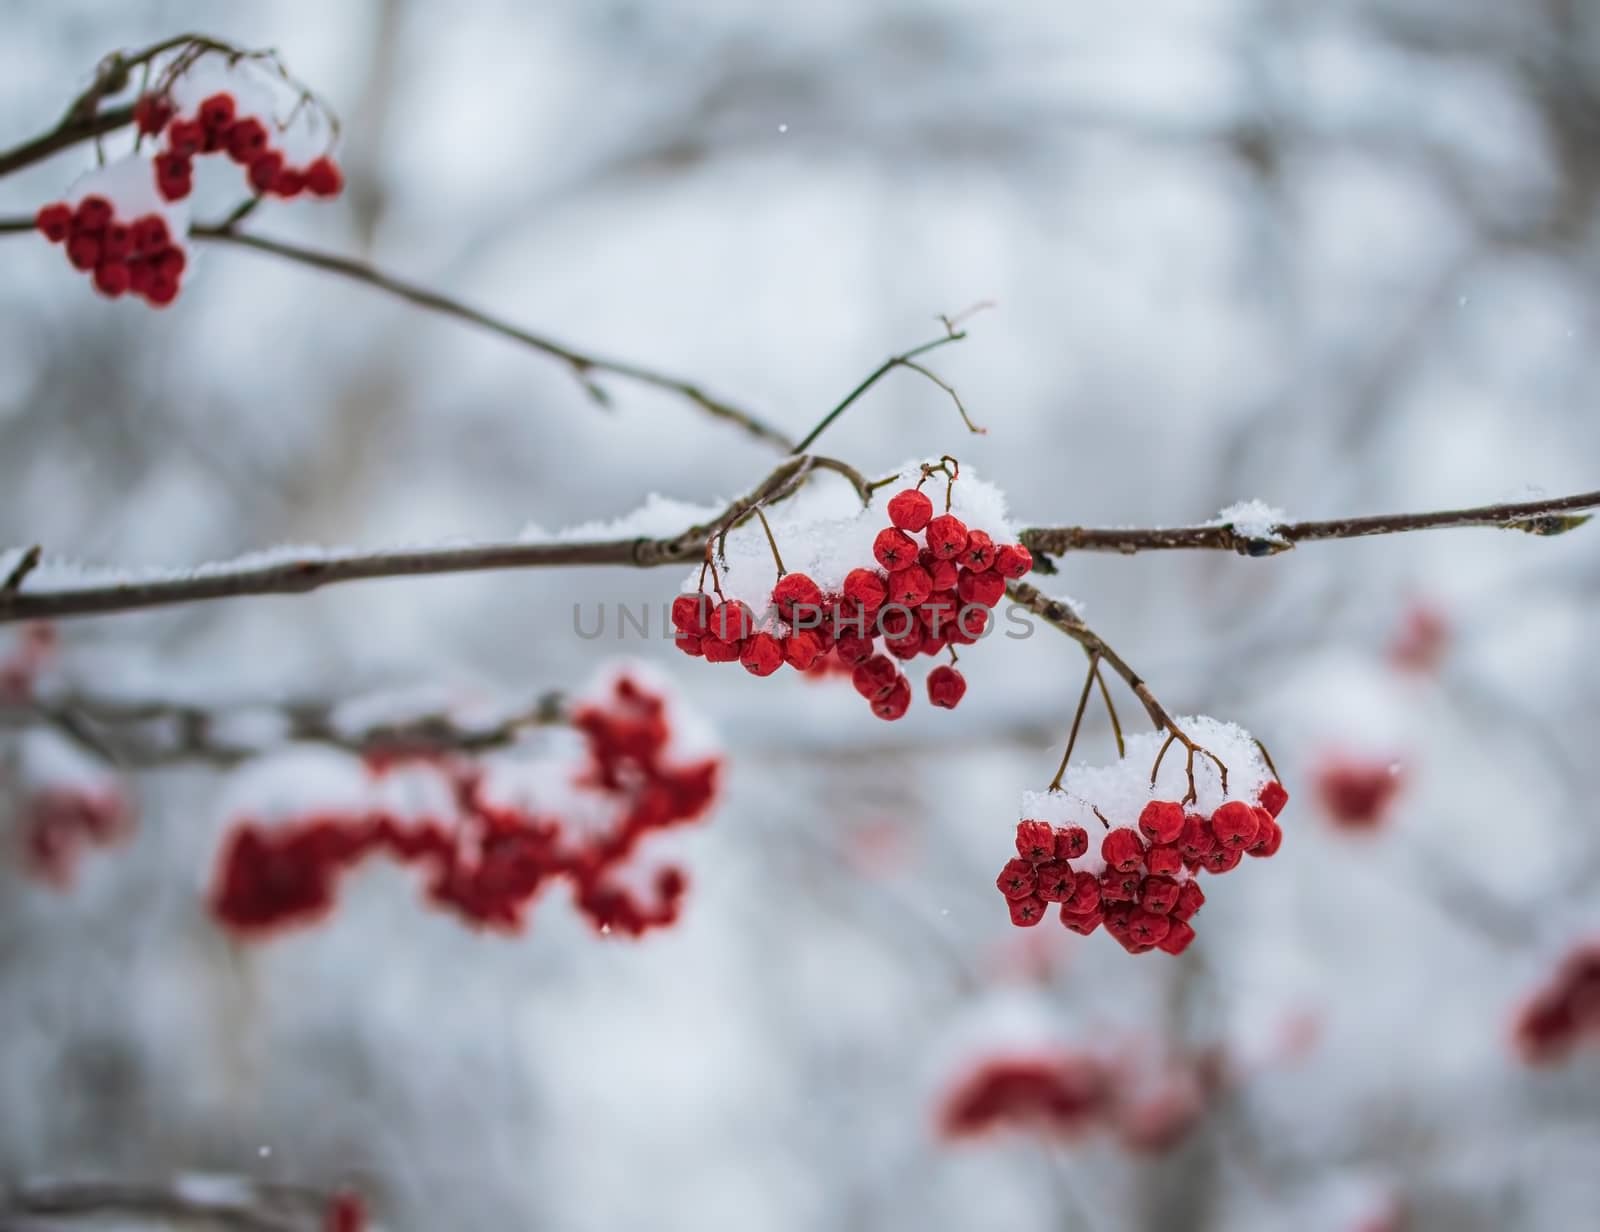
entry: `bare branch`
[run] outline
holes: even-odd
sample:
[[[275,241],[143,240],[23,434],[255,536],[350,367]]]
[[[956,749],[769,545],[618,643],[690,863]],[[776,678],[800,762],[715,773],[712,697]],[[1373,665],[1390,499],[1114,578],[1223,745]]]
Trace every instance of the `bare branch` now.
[[[33,545],[23,552],[19,560],[0,583],[0,595],[11,594],[19,590],[28,575],[36,568],[40,561],[42,550],[41,545]]]
[[[318,700],[214,707],[167,700],[141,700],[74,692],[0,704],[0,728],[48,724],[95,756],[127,770],[194,762],[228,767],[259,756],[284,743],[314,743],[359,755],[379,751],[480,753],[513,745],[528,729],[566,722],[566,698],[558,692],[544,693],[528,705],[476,721],[445,708],[357,725],[341,718],[349,703]],[[251,740],[238,733],[253,728],[265,737]]]
[[[606,374],[662,390],[681,397],[714,417],[738,426],[757,439],[786,450],[792,448],[788,436],[756,416],[708,394],[696,384],[626,361],[593,355],[522,328],[445,295],[387,273],[361,261],[235,230],[232,222],[216,225],[197,225],[190,229],[191,238],[206,242],[231,245],[274,256],[371,286],[419,307],[463,321],[540,352],[564,363],[596,402],[606,404],[606,394],[593,380],[594,374]]]
[[[205,600],[243,596],[304,594],[332,584],[369,579],[539,567],[594,566],[651,567],[690,563],[703,555],[706,544],[725,527],[736,524],[758,505],[772,503],[790,495],[817,470],[830,470],[845,476],[865,502],[868,492],[866,481],[856,470],[837,460],[803,455],[787,459],[748,494],[737,498],[712,519],[669,538],[640,537],[566,542],[498,542],[427,549],[321,552],[256,563],[218,564],[188,574],[87,586],[0,593],[0,624],[29,619],[55,619],[153,608]]]
[[[133,106],[129,104],[86,115],[69,114],[57,127],[46,133],[0,154],[0,178],[44,160],[71,147],[107,134],[129,125],[133,119]],[[0,230],[14,230],[16,226],[8,224]]]
[[[1166,528],[1119,528],[1101,529],[1077,527],[1032,528],[1022,531],[1019,540],[1035,554],[1058,555],[1073,551],[1096,551],[1129,554],[1152,550],[1205,549],[1227,550],[1254,557],[1275,555],[1307,541],[1353,538],[1434,529],[1480,526],[1513,529],[1544,536],[1563,534],[1589,520],[1572,512],[1600,507],[1600,490],[1566,497],[1424,513],[1378,515],[1322,521],[1292,522],[1274,526],[1267,535],[1246,535],[1227,524]]]

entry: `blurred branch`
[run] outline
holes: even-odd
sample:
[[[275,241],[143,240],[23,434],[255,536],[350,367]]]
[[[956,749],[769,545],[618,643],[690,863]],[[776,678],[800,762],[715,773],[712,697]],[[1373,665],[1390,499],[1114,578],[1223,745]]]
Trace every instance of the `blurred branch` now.
[[[42,550],[40,545],[33,545],[23,552],[15,565],[0,583],[0,594],[10,594],[18,591],[28,575],[36,568],[40,561]]]
[[[436,548],[350,552],[310,550],[257,564],[249,559],[207,566],[190,574],[106,583],[102,585],[0,593],[0,624],[29,619],[49,619],[137,610],[226,597],[303,594],[331,584],[368,579],[537,567],[588,566],[652,567],[688,563],[703,556],[707,544],[724,528],[738,522],[755,507],[788,497],[817,470],[830,470],[845,477],[865,503],[869,493],[865,478],[845,463],[809,454],[787,459],[750,492],[734,500],[715,517],[668,538],[637,537],[565,542],[500,542]]]
[[[166,700],[142,700],[72,693],[0,703],[0,727],[48,724],[94,756],[126,769],[198,762],[231,767],[286,743],[314,743],[359,755],[385,751],[416,753],[449,752],[480,753],[514,744],[530,728],[566,722],[566,699],[560,692],[548,692],[514,712],[476,723],[444,709],[358,725],[339,719],[350,703],[321,701],[212,707]],[[271,727],[256,740],[228,732],[254,723]]]
[[[86,115],[70,113],[55,129],[0,154],[0,178],[44,160],[77,144],[103,136],[133,122],[133,105],[129,104]],[[7,225],[0,230],[13,230],[13,226]]]
[[[1343,519],[1283,523],[1272,526],[1266,534],[1245,534],[1228,523],[1169,528],[1117,528],[1103,529],[1076,527],[1032,528],[1022,531],[1019,540],[1035,554],[1060,555],[1072,551],[1096,551],[1129,554],[1152,550],[1197,549],[1227,550],[1254,557],[1276,555],[1306,541],[1354,538],[1425,530],[1477,526],[1499,527],[1542,536],[1560,535],[1590,520],[1570,512],[1600,507],[1600,490],[1566,497],[1415,514],[1375,515]]]
[[[206,1226],[249,1232],[309,1232],[324,1227],[325,1213],[336,1198],[307,1188],[268,1184],[231,1176],[180,1177],[168,1183],[58,1182],[27,1184],[0,1192],[0,1232],[19,1232],[44,1226],[34,1219],[51,1219],[49,1226],[57,1228],[59,1218],[82,1218],[104,1227],[99,1221],[116,1216],[170,1220],[189,1227],[196,1220],[208,1221]]]
[[[738,425],[754,438],[787,450],[792,447],[788,436],[750,413],[712,396],[695,384],[628,361],[601,357],[580,351],[545,336],[535,334],[443,294],[384,272],[365,262],[235,230],[232,222],[213,225],[194,225],[189,233],[193,239],[245,248],[353,280],[395,296],[418,307],[456,319],[511,340],[563,362],[598,404],[608,405],[608,395],[593,381],[594,374],[606,374],[662,390],[684,399],[718,419]]]

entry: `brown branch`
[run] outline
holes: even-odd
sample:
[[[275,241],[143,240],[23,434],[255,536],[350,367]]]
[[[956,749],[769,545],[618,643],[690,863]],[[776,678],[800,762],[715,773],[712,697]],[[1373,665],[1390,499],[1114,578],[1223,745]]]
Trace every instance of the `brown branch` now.
[[[96,757],[128,770],[195,762],[228,767],[259,756],[284,743],[313,743],[359,755],[379,751],[480,753],[513,745],[530,728],[564,723],[567,717],[566,698],[550,691],[520,709],[477,723],[443,709],[357,726],[340,720],[344,702],[312,701],[209,707],[167,700],[139,700],[79,693],[49,695],[0,705],[0,727],[49,725]],[[273,728],[268,741],[229,738],[229,727],[260,720],[272,720]]]
[[[24,551],[15,565],[0,583],[0,595],[8,595],[18,591],[29,574],[36,568],[40,561],[42,550],[41,545],[33,545]]]
[[[1073,551],[1096,551],[1132,554],[1143,551],[1186,549],[1228,550],[1254,557],[1274,555],[1307,541],[1343,539],[1435,529],[1482,526],[1512,529],[1543,536],[1559,535],[1580,526],[1589,518],[1575,512],[1600,507],[1600,490],[1565,497],[1414,514],[1389,514],[1320,521],[1289,522],[1273,526],[1266,536],[1245,535],[1229,524],[1165,528],[1117,528],[1103,529],[1076,527],[1032,528],[1022,531],[1019,540],[1035,554],[1058,555]]]
[[[105,135],[133,123],[133,106],[129,104],[86,115],[72,113],[51,131],[4,152],[0,152],[0,178],[42,161],[76,145]]]
[[[303,594],[330,585],[359,580],[533,567],[598,566],[653,567],[692,563],[703,556],[706,544],[725,527],[735,524],[757,506],[786,498],[818,470],[831,470],[846,477],[864,501],[869,497],[865,478],[838,460],[804,455],[787,459],[750,492],[733,501],[715,517],[668,538],[639,537],[565,542],[501,542],[427,549],[325,552],[255,564],[215,565],[188,575],[56,589],[36,589],[0,594],[0,624],[31,619],[54,619],[146,609],[228,597]]]
[[[202,1219],[215,1226],[247,1232],[301,1232],[321,1226],[332,1196],[304,1187],[265,1183],[239,1177],[197,1176],[161,1183],[132,1183],[96,1181],[35,1183],[0,1191],[0,1229],[20,1229],[36,1218],[64,1217],[97,1219],[118,1215],[180,1222],[185,1226]],[[30,1221],[26,1224],[12,1223],[6,1216],[20,1216]]]
[[[686,400],[716,418],[736,425],[755,438],[788,451],[793,445],[787,435],[752,414],[708,394],[696,384],[626,361],[593,355],[512,324],[441,293],[381,271],[368,263],[237,230],[231,222],[217,225],[196,225],[189,230],[192,238],[205,242],[230,245],[274,256],[371,286],[419,307],[445,315],[504,337],[564,363],[592,397],[604,406],[608,400],[604,390],[593,382],[594,374],[605,374],[662,390]]]

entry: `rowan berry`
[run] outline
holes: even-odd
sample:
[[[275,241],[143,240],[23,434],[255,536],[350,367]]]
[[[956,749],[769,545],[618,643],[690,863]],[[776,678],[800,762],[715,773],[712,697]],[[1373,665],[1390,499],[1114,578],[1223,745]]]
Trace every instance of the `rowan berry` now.
[[[933,504],[929,497],[916,489],[905,489],[890,499],[887,508],[890,519],[895,527],[908,532],[918,532],[925,528],[933,515]]]
[[[968,535],[967,527],[961,520],[948,513],[931,519],[926,528],[927,547],[937,558],[951,560],[958,557],[966,546]]]
[[[941,665],[929,673],[926,684],[930,703],[940,708],[953,709],[958,705],[966,690],[966,683],[962,674],[953,667]]]

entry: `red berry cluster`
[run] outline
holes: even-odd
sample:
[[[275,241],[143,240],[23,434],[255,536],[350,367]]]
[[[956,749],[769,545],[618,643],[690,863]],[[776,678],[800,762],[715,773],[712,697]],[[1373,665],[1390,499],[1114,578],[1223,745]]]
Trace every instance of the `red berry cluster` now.
[[[101,195],[86,195],[75,208],[62,201],[45,205],[36,213],[35,228],[51,242],[64,244],[66,256],[73,267],[91,275],[96,290],[110,299],[133,293],[157,308],[166,306],[176,298],[186,263],[185,251],[175,241],[165,219],[157,212],[119,221],[111,202]]]
[[[1108,828],[1099,845],[1104,871],[1073,870],[1071,861],[1088,855],[1091,838],[1082,825],[1056,826],[1041,820],[1022,820],[1016,828],[1017,857],[1006,863],[996,884],[1006,899],[1013,924],[1028,928],[1041,922],[1049,904],[1059,904],[1063,927],[1085,936],[1102,926],[1132,954],[1158,949],[1173,955],[1182,953],[1195,938],[1191,920],[1206,900],[1195,876],[1200,870],[1220,875],[1237,867],[1245,854],[1270,858],[1281,846],[1282,832],[1276,819],[1289,797],[1276,780],[1266,783],[1255,807],[1237,799],[1221,805],[1207,817],[1172,801],[1151,801],[1143,808],[1136,827]]]
[[[1518,1015],[1514,1028],[1514,1040],[1519,1051],[1530,1064],[1549,1064],[1562,1061],[1583,1044],[1600,1044],[1600,940],[1580,946],[1568,954],[1548,984],[1537,993]]]
[[[1005,594],[1006,580],[1021,577],[1033,568],[1031,553],[1019,544],[996,545],[984,530],[972,530],[950,513],[935,517],[931,499],[918,489],[908,487],[887,502],[891,524],[877,535],[872,548],[877,566],[850,569],[837,593],[828,593],[805,573],[783,573],[771,592],[769,610],[760,621],[745,603],[700,591],[678,596],[670,613],[681,651],[714,662],[739,662],[755,676],[768,676],[786,665],[814,674],[845,670],[876,716],[892,721],[906,714],[912,699],[911,683],[896,663],[976,642],[987,630],[992,610]],[[952,666],[942,665],[931,670],[925,683],[930,704],[947,710],[957,707],[967,688],[963,675]]]
[[[41,621],[33,621],[23,625],[15,643],[0,660],[0,703],[15,703],[28,701],[33,695],[37,678],[54,656],[58,645],[58,635],[54,625]]]
[[[75,785],[55,785],[38,790],[26,798],[21,809],[20,827],[24,845],[24,863],[29,874],[58,889],[68,889],[72,883],[78,860],[88,846],[110,847],[131,833],[132,821],[123,798],[113,790]]]
[[[240,114],[233,94],[220,91],[203,99],[192,116],[180,116],[168,95],[145,94],[135,104],[135,123],[142,134],[153,136],[165,135],[165,144],[155,159],[155,182],[163,198],[171,202],[187,198],[193,190],[194,159],[200,155],[222,153],[245,169],[249,184],[255,193],[290,199],[307,192],[316,197],[332,198],[342,190],[343,176],[336,162],[326,154],[299,168],[289,163],[283,151],[273,147],[273,131],[259,116]]]
[[[938,1118],[939,1133],[950,1140],[973,1137],[1008,1128],[1073,1137],[1096,1127],[1112,1108],[1114,1096],[1114,1073],[1099,1057],[1083,1053],[1044,1053],[994,1056],[983,1060],[956,1083],[945,1099]]]
[[[450,820],[404,820],[386,811],[316,814],[287,826],[265,827],[244,821],[229,835],[210,905],[221,925],[246,937],[259,937],[281,927],[315,922],[332,910],[340,876],[367,857],[379,853],[424,870],[426,899],[474,925],[506,932],[520,931],[528,906],[546,884],[563,878],[572,885],[578,909],[599,929],[635,936],[676,921],[688,883],[682,869],[666,865],[652,877],[650,898],[633,892],[621,879],[629,859],[647,834],[700,819],[712,804],[721,764],[717,757],[680,764],[667,754],[673,734],[664,699],[623,675],[604,702],[579,706],[570,721],[584,735],[586,758],[574,784],[612,805],[615,819],[606,830],[577,833],[557,815],[536,813],[489,800],[480,766],[427,758],[448,774],[457,810]],[[394,763],[380,758],[377,773]]]

